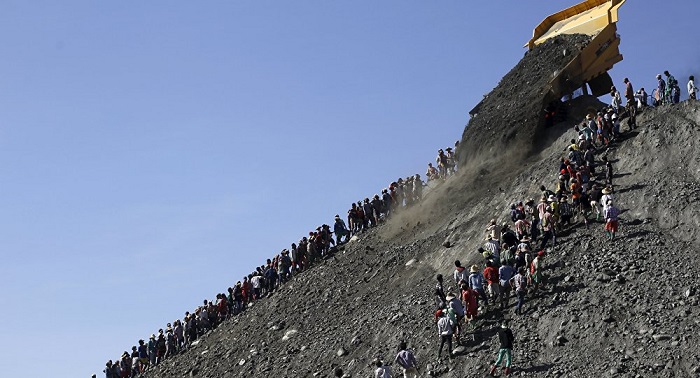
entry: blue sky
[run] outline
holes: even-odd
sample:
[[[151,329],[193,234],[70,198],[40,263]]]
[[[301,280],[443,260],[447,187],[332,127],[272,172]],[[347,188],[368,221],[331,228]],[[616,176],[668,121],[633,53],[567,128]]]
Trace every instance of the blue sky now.
[[[337,213],[344,213],[350,203],[379,192],[389,181],[423,171],[436,152],[459,139],[470,110],[522,56],[533,27],[548,14],[572,5],[572,1],[469,2],[465,1],[220,1],[204,2],[164,1],[4,1],[0,2],[0,226],[1,253],[0,332],[0,363],[6,376],[89,377],[136,342],[232,284],[257,265]],[[619,26],[625,60],[611,72],[618,86],[627,75],[637,87],[653,88],[655,74],[670,69],[684,87],[688,74],[700,74],[700,54],[694,32],[700,3],[689,0],[665,2],[633,0],[622,7]]]

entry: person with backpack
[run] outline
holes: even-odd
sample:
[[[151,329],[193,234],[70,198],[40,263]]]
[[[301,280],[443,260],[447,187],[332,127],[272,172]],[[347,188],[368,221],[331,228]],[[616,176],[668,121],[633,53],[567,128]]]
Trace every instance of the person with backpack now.
[[[509,376],[511,371],[512,357],[512,352],[514,337],[512,332],[509,327],[508,323],[504,320],[497,332],[499,337],[500,345],[496,360],[490,370],[490,376],[496,376],[496,371],[503,361],[504,362],[503,371],[503,376]]]
[[[403,378],[418,378],[418,364],[415,357],[413,351],[407,348],[406,342],[403,341],[399,343],[398,350],[399,350],[395,360],[403,370]]]

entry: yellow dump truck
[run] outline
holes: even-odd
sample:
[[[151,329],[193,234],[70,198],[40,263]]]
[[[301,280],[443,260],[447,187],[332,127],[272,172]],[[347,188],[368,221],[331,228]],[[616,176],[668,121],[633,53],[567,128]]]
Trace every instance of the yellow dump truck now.
[[[569,64],[550,81],[548,89],[550,100],[561,97],[574,91],[579,88],[587,89],[586,84],[590,89],[592,95],[599,96],[609,93],[612,81],[607,72],[616,63],[624,59],[619,51],[620,38],[617,32],[618,10],[627,0],[588,0],[546,17],[534,30],[533,36],[526,45],[530,49],[551,38],[563,34],[583,34],[591,36],[591,42],[578,54],[574,56]]]
[[[583,34],[591,36],[591,41],[579,52],[571,55],[571,60],[564,69],[556,73],[552,80],[548,83],[543,100],[543,110],[564,97],[580,89],[595,96],[601,96],[609,93],[613,82],[607,72],[616,63],[624,59],[619,51],[620,38],[617,32],[618,10],[627,0],[588,0],[546,17],[534,30],[533,36],[525,46],[531,50],[536,46],[553,37],[564,34]],[[479,112],[482,102],[469,112],[472,117]]]

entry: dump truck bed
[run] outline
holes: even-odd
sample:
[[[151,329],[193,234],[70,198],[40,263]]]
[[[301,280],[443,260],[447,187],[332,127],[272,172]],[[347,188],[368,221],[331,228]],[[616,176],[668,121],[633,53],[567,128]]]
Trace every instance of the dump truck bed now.
[[[588,0],[551,15],[544,19],[533,31],[533,36],[526,45],[531,49],[549,39],[562,34],[583,34],[591,36],[592,40],[578,55],[572,57],[571,63],[551,81],[548,89],[551,97],[560,97],[588,84],[593,95],[600,96],[609,92],[612,81],[607,73],[615,64],[623,59],[619,51],[620,38],[617,34],[616,22],[618,21],[618,10],[627,0]]]
[[[563,70],[555,73],[545,89],[545,95],[543,99],[543,109],[553,101],[557,101],[581,88],[596,96],[608,94],[613,83],[607,72],[618,62],[624,58],[619,51],[620,38],[617,32],[618,10],[627,0],[587,0],[546,17],[533,31],[533,36],[525,46],[531,50],[536,46],[550,39],[561,35],[582,34],[590,36],[592,40],[579,51],[568,51],[571,55],[571,61]],[[472,117],[478,114],[481,102],[469,112]]]

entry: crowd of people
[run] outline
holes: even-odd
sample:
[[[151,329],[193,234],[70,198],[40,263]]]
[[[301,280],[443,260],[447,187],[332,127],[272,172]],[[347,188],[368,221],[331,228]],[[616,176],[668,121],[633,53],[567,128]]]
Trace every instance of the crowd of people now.
[[[620,120],[626,118],[629,130],[636,128],[636,111],[647,104],[640,101],[640,92],[634,92],[630,79],[624,78],[626,105],[622,106],[622,97],[615,87],[611,88],[611,106],[587,113],[584,121],[574,127],[576,137],[571,139],[558,163],[555,186],[551,189],[541,185],[538,201],[534,197],[510,204],[508,219],[501,224],[492,218],[485,229],[485,242],[476,249],[484,262],[466,267],[457,259],[452,276],[454,287],[446,292],[443,274],[437,274],[434,295],[436,310],[434,316],[440,341],[437,354],[439,360],[446,344],[449,357],[453,357],[452,342],[461,343],[467,330],[475,330],[480,316],[485,312],[498,311],[503,319],[514,297],[513,316],[522,316],[526,298],[536,297],[545,288],[546,278],[544,272],[547,253],[555,248],[558,234],[573,227],[588,227],[596,222],[602,224],[603,237],[613,242],[618,231],[620,211],[614,203],[614,169],[611,161],[604,154],[598,159],[597,154],[603,151],[621,135]],[[500,345],[496,359],[490,366],[489,373],[494,376],[503,363],[503,375],[508,376],[511,371],[514,336],[505,319],[498,330]],[[676,80],[665,70],[670,86],[660,87],[659,92],[665,94],[653,106],[677,103],[679,94]],[[689,100],[696,100],[697,89],[692,75],[688,84]]]
[[[340,246],[350,241],[351,237],[366,231],[389,219],[392,215],[421,201],[427,184],[418,173],[392,182],[377,195],[351,204],[344,219],[339,214],[335,215],[333,225],[322,224],[295,243],[256,268],[222,293],[217,293],[214,300],[205,300],[191,312],[185,312],[184,318],[173,321],[150,336],[147,341],[142,339],[128,351],[124,351],[118,359],[107,361],[104,371],[106,378],[123,378],[136,376],[155,366],[186,349],[209,331],[215,328],[222,322],[244,311],[256,301],[271,295],[294,276],[308,270],[317,262],[328,257]],[[438,153],[437,164],[440,169],[436,176],[428,179],[443,179],[456,173],[456,148],[446,148],[447,154],[441,148]]]
[[[456,141],[454,147],[455,148],[449,147],[445,149],[439,149],[435,162],[436,166],[429,162],[426,174],[428,181],[439,180],[444,180],[457,172],[459,158],[457,154],[458,153],[459,141]]]
[[[446,344],[449,357],[453,357],[452,342],[460,343],[468,328],[474,331],[481,313],[491,311],[508,311],[511,297],[515,297],[514,314],[521,315],[527,297],[537,296],[547,280],[543,273],[548,248],[555,248],[558,233],[568,228],[582,226],[588,228],[591,223],[603,221],[605,237],[613,241],[618,230],[619,209],[615,206],[612,163],[604,155],[598,160],[596,155],[621,135],[620,120],[626,117],[629,129],[636,129],[636,110],[647,106],[645,89],[635,92],[629,79],[625,78],[624,107],[622,97],[615,87],[611,88],[612,105],[586,115],[585,120],[574,128],[576,135],[566,147],[557,167],[557,181],[551,190],[541,185],[539,199],[529,198],[510,205],[508,221],[500,223],[493,219],[487,224],[484,244],[476,249],[484,263],[471,265],[467,270],[457,259],[452,276],[455,288],[446,292],[443,275],[437,274],[434,292],[436,305],[435,319],[440,339],[437,355],[439,360]],[[244,311],[256,301],[271,295],[295,275],[302,273],[356,235],[380,224],[394,213],[421,201],[426,183],[416,174],[393,182],[379,193],[351,205],[345,221],[340,215],[335,215],[333,226],[323,224],[242,278],[225,292],[216,294],[215,300],[206,300],[192,312],[186,312],[182,320],[178,319],[131,348],[131,352],[126,351],[115,361],[109,360],[104,370],[106,378],[133,377],[183,351],[223,321]],[[427,180],[444,180],[457,172],[459,141],[454,148],[439,149],[435,165],[428,163]],[[505,320],[498,331],[500,346],[497,359],[489,370],[492,376],[503,361],[503,375],[510,375],[512,360],[513,334]],[[677,80],[665,70],[666,82],[658,74],[653,106],[678,103],[679,92]],[[395,361],[402,369],[405,377],[416,377],[418,364],[413,353],[402,343]],[[375,377],[390,377],[390,366],[377,358]],[[695,101],[697,90],[691,75],[687,87],[690,98]],[[342,376],[342,369],[336,369],[335,376]]]

